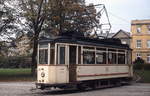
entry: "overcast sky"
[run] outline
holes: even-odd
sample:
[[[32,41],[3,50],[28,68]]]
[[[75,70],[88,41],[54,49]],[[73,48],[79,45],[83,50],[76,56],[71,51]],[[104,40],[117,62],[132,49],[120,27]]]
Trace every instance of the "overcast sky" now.
[[[122,29],[126,31],[130,32],[131,19],[132,20],[134,20],[139,19],[137,20],[146,19],[150,19],[150,0],[86,0],[87,3],[102,4],[100,3],[105,4],[105,5],[107,9],[111,25],[112,25],[112,32],[116,32],[120,29]]]

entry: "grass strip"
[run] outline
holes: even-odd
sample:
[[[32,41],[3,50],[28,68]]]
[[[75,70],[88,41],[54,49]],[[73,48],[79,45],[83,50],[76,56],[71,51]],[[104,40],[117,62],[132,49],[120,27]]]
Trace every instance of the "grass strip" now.
[[[31,74],[31,69],[27,68],[25,69],[0,69],[0,81],[35,81],[36,79],[36,77],[33,77]]]
[[[141,82],[146,83],[150,83],[150,70],[136,70],[136,74],[137,72],[139,76],[140,74],[141,80]]]

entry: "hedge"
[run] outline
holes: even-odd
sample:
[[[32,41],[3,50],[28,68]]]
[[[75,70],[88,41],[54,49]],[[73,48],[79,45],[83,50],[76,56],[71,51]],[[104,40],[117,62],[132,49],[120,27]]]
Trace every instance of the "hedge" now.
[[[146,70],[150,70],[150,63],[146,63],[148,64],[144,64],[144,69]]]
[[[150,70],[150,64],[146,63],[145,62],[142,58],[137,58],[133,63],[133,67],[135,70],[139,70],[143,69],[146,70]]]
[[[20,56],[14,56],[10,57],[0,57],[0,68],[30,68],[31,66],[31,58],[30,57]]]

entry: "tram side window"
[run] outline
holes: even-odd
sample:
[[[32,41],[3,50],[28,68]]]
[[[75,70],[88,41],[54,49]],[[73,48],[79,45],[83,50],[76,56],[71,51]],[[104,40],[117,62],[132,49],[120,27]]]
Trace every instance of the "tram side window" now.
[[[51,43],[50,50],[50,64],[54,64],[55,56],[55,44],[53,43]]]
[[[78,64],[81,64],[81,46],[79,46],[78,49]]]
[[[83,51],[83,64],[95,64],[95,52],[89,51]]]
[[[108,55],[108,64],[116,64],[116,53],[109,52]]]
[[[39,64],[48,64],[48,49],[40,49],[39,52]]]
[[[118,64],[125,64],[125,54],[122,54],[118,53]]]
[[[106,52],[102,52],[100,53],[96,53],[96,64],[106,64]]]
[[[60,47],[60,48],[59,52],[60,50],[59,59],[59,64],[65,64],[65,47]]]

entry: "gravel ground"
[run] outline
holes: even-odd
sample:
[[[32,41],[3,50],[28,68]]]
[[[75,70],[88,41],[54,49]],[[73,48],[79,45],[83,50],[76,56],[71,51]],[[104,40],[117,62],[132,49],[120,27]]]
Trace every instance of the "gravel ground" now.
[[[95,90],[90,90],[82,92],[81,91],[73,90],[52,90],[54,91],[46,90],[38,90],[40,89],[36,90],[35,87],[34,82],[0,82],[0,96],[150,96],[150,84],[144,83],[146,84],[138,83],[128,86],[124,86],[112,88],[101,89]]]

